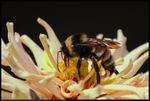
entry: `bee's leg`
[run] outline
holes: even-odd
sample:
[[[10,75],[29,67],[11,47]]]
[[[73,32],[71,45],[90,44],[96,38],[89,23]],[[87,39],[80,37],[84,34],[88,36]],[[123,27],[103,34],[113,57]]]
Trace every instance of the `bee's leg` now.
[[[100,60],[100,58],[94,53],[91,55],[93,56],[98,60]]]
[[[77,63],[77,68],[79,77],[81,77],[80,70],[82,58],[79,58],[78,62]]]
[[[113,73],[118,74],[119,73],[115,68],[114,64],[113,64],[109,67],[108,68],[108,69],[110,73],[111,76]]]
[[[116,69],[114,70],[115,74],[118,74],[119,73]]]
[[[99,68],[94,56],[92,56],[91,59],[94,65],[95,72],[96,72],[97,83],[98,85],[100,83],[100,79]]]
[[[65,55],[64,58],[64,62],[67,69],[67,65],[66,61],[67,57]]]

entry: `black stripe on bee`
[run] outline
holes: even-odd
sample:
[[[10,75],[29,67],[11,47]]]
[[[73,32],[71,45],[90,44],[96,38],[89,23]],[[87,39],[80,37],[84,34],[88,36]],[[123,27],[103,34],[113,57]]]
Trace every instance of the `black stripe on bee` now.
[[[104,65],[107,66],[109,66],[114,63],[112,56],[110,56],[105,62],[104,60]]]
[[[100,59],[104,57],[108,50],[106,49],[104,49],[104,51],[99,58]]]
[[[108,60],[111,56],[111,54],[109,50],[107,50],[107,51],[104,55],[103,60],[104,62]]]

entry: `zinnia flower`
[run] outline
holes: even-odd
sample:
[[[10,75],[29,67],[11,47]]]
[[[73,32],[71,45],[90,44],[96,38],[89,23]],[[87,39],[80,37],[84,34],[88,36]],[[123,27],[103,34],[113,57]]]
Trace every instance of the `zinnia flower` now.
[[[3,66],[1,74],[2,80],[1,84],[2,84],[1,92],[2,96],[2,99],[63,99],[61,100],[70,99],[149,99],[148,93],[149,81],[149,72],[136,74],[140,68],[148,58],[149,54],[148,49],[150,48],[148,47],[149,43],[148,42],[141,45],[130,52],[128,52],[126,44],[127,39],[120,28],[117,33],[117,38],[112,40],[116,40],[121,43],[121,47],[119,49],[115,49],[111,50],[111,52],[115,61],[116,68],[119,72],[119,75],[114,74],[110,76],[108,71],[104,70],[99,60],[98,64],[100,69],[101,80],[100,84],[96,84],[96,77],[94,69],[92,68],[93,66],[90,60],[82,62],[81,71],[82,79],[79,78],[77,73],[76,64],[78,59],[77,57],[69,59],[69,67],[66,68],[64,63],[60,57],[59,66],[61,73],[57,69],[57,53],[60,49],[61,45],[53,30],[45,21],[40,18],[36,19],[40,25],[41,24],[45,29],[47,31],[48,37],[44,34],[40,34],[39,38],[43,46],[43,49],[34,42],[26,35],[20,36],[18,32],[14,32],[14,26],[12,22],[7,22],[8,38],[9,42],[6,44],[1,38],[1,63]],[[23,47],[23,44],[27,46],[32,52],[36,61],[36,65],[30,56]],[[10,67],[13,74],[11,74],[4,70]],[[96,38],[102,38],[104,34],[98,34]]]

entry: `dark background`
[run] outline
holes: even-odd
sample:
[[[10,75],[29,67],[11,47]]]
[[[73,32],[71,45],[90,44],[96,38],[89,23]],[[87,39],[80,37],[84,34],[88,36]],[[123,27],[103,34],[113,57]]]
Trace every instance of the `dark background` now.
[[[15,31],[20,33],[21,34],[27,34],[37,43],[41,46],[42,46],[39,40],[39,33],[43,32],[46,33],[46,32],[36,21],[38,17],[40,17],[50,24],[53,29],[61,42],[70,35],[73,34],[83,32],[88,33],[90,37],[95,37],[97,33],[102,33],[106,36],[104,37],[109,37],[113,38],[117,36],[116,35],[117,29],[122,29],[125,35],[128,39],[127,42],[128,50],[130,51],[140,45],[148,41],[149,25],[149,9],[148,2],[94,2],[5,2],[7,1],[3,2],[1,7],[2,9],[1,24],[1,31],[3,40],[6,42],[8,41],[7,38],[6,21],[10,21],[14,22],[15,27]],[[144,72],[149,69],[148,68],[148,61],[147,61],[140,70]],[[32,55],[30,51],[26,49],[31,55],[32,57]]]

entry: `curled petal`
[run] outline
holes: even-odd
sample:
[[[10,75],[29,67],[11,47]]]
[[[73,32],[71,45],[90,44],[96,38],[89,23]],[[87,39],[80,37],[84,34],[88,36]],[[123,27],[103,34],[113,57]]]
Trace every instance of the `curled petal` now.
[[[68,98],[72,98],[72,99],[78,96],[79,92],[80,91],[72,91],[66,92],[70,89],[68,89],[67,90],[68,86],[75,84],[76,84],[76,82],[71,80],[68,80],[64,82],[61,87],[61,92],[64,97]]]

